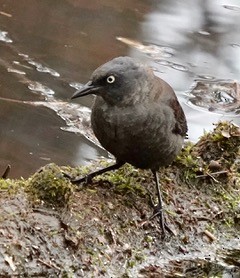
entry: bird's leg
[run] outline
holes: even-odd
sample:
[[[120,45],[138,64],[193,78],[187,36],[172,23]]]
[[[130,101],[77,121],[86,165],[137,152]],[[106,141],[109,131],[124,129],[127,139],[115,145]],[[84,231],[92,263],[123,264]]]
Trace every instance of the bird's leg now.
[[[170,233],[174,234],[173,232],[168,226],[165,221],[163,211],[163,203],[160,188],[159,178],[157,172],[154,170],[152,170],[152,174],[153,173],[156,186],[157,191],[158,203],[157,207],[155,207],[155,209],[154,213],[151,217],[151,219],[152,219],[157,216],[159,216],[160,227],[162,231],[162,237],[164,238],[166,235],[166,230]]]
[[[104,173],[108,171],[115,170],[119,168],[124,164],[126,163],[120,162],[116,162],[116,163],[112,165],[107,167],[91,173],[82,178],[77,178],[79,177],[71,179],[71,182],[75,184],[78,184],[84,182],[84,181],[88,183],[89,182],[95,177]]]
[[[163,205],[161,193],[160,188],[159,179],[158,175],[156,171],[152,171],[153,173],[156,186],[157,192],[158,201],[157,210],[157,214],[159,217],[160,227],[162,230],[163,237],[165,237],[166,234],[165,229],[165,224],[163,212]],[[155,216],[154,214],[153,217]]]

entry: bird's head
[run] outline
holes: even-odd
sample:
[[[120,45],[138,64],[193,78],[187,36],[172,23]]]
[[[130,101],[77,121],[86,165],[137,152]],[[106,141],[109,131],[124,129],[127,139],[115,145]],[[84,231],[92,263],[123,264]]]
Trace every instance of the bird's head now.
[[[150,79],[154,78],[152,70],[133,59],[129,57],[118,57],[104,64],[95,70],[92,75],[89,82],[84,85],[81,89],[74,93],[72,99],[91,94],[94,94],[103,98],[108,104],[113,105],[134,105],[135,103],[140,102],[147,97],[147,95],[150,90],[149,86],[151,85]]]

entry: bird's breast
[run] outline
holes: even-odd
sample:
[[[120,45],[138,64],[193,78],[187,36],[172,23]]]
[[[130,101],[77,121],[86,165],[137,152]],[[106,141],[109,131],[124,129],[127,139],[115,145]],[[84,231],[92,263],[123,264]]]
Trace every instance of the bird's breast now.
[[[91,118],[93,131],[103,147],[115,156],[119,160],[131,163],[133,165],[140,168],[152,168],[167,164],[180,149],[182,144],[183,138],[172,133],[172,122],[173,120],[171,114],[163,109],[158,109],[156,113],[154,106],[152,110],[145,106],[124,107],[109,106],[101,100],[96,99],[92,111],[92,116]]]

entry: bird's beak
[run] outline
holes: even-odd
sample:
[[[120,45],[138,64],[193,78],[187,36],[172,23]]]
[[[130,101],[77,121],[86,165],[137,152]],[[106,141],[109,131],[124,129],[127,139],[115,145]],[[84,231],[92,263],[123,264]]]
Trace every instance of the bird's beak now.
[[[71,98],[72,99],[73,99],[84,96],[91,94],[95,94],[96,92],[99,88],[99,87],[93,85],[92,82],[93,81],[90,81],[84,85],[83,86],[81,89],[76,91]]]

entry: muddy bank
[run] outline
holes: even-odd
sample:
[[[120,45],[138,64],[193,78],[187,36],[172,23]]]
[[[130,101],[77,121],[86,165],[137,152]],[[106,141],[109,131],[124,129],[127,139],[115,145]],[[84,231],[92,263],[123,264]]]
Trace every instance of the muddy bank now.
[[[119,170],[102,175],[86,186],[82,185],[78,187],[71,184],[64,174],[74,175],[83,175],[96,168],[106,166],[104,161],[97,162],[87,167],[72,168],[49,164],[27,179],[18,180],[0,179],[0,255],[0,277],[236,277],[240,277],[240,150],[240,128],[230,123],[219,123],[212,133],[205,134],[195,145],[187,143],[181,154],[171,166],[160,171],[166,218],[174,234],[163,241],[157,219],[149,220],[153,210],[151,199],[156,201],[155,188],[150,172],[139,170],[127,165]]]

